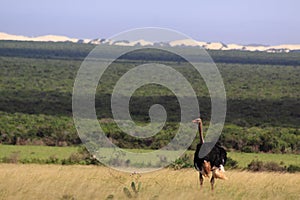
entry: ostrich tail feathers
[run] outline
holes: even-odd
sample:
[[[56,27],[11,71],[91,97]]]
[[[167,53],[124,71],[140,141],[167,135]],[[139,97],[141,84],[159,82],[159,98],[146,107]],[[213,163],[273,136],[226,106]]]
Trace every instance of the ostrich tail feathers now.
[[[223,170],[218,168],[214,168],[213,171],[213,175],[216,179],[217,178],[224,180],[228,180],[228,179],[225,174]]]

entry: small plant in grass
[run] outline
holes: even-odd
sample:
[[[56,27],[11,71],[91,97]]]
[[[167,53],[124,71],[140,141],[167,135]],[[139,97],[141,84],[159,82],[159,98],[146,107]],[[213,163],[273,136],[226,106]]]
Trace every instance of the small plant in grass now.
[[[130,175],[132,176],[134,180],[132,181],[130,186],[131,190],[127,187],[125,187],[124,186],[123,191],[127,198],[137,198],[139,193],[141,189],[141,181],[140,183],[139,178],[142,176],[139,174],[134,172],[134,173]]]
[[[114,195],[112,194],[111,194],[107,196],[106,199],[106,200],[110,200],[114,199]]]
[[[76,198],[72,195],[68,194],[64,194],[60,199],[61,200],[76,200]]]
[[[139,180],[141,176],[141,175],[135,172],[130,175],[132,178],[133,179],[130,185],[130,187],[125,187],[124,186],[123,191],[126,197],[131,199],[132,198],[138,198],[140,193],[141,191],[142,184]],[[151,197],[150,200],[154,200],[158,199],[159,196],[157,195],[155,195]]]
[[[58,158],[56,155],[51,155],[46,161],[47,164],[58,164],[60,160]]]
[[[151,200],[155,200],[159,199],[159,195],[154,195],[154,196],[149,199]]]
[[[137,198],[140,191],[141,186],[141,182],[140,181],[137,187],[135,183],[136,182],[131,182],[131,190],[133,191],[131,191],[126,187],[123,188],[123,191],[127,198]]]

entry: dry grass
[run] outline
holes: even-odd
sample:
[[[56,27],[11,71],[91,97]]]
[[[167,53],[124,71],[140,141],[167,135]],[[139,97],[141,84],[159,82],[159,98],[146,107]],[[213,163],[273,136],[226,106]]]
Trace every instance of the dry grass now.
[[[115,199],[127,199],[123,191],[124,186],[130,188],[130,184],[133,178],[130,174],[119,172],[105,167],[87,166],[70,166],[48,165],[32,165],[0,164],[0,199],[86,199],[106,199],[109,195],[113,195]],[[139,180],[143,184],[138,199],[224,199],[300,199],[300,174],[266,173],[255,173],[235,171],[227,171],[228,181],[217,180],[214,194],[210,190],[210,185],[208,179],[205,180],[203,190],[199,189],[198,174],[194,169],[188,169],[175,171],[171,169],[165,169],[151,173],[142,174]]]

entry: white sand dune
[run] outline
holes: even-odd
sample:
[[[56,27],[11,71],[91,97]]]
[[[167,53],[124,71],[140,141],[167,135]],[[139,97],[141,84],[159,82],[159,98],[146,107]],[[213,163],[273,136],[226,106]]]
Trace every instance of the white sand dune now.
[[[56,42],[63,42],[67,41],[74,42],[78,42],[79,39],[71,38],[64,36],[49,35],[34,37],[21,36],[17,35],[13,35],[1,32],[0,33],[0,40],[9,40],[26,41],[38,41],[49,42],[47,41]]]
[[[220,42],[203,42],[190,39],[185,39],[181,40],[177,40],[168,42],[169,45],[173,47],[180,46],[187,46],[198,47],[196,46],[202,47],[206,49],[213,50],[234,50],[255,51],[278,52],[288,52],[294,50],[300,50],[300,44],[285,44],[272,46],[258,45],[248,45],[228,44],[224,44]],[[70,38],[65,36],[49,35],[34,37],[30,37],[18,35],[14,35],[0,32],[0,40],[6,40],[29,41],[38,41],[49,42],[47,41],[56,42],[67,42],[67,41],[76,43],[78,42],[83,43],[100,44],[104,44],[123,46],[134,46],[138,45],[143,46],[150,46],[154,45],[154,42],[147,41],[143,40],[129,41],[116,41],[108,40],[92,39],[94,40],[88,39],[82,39]]]
[[[41,36],[34,38],[32,38],[36,41],[45,41],[60,42],[68,41],[73,42],[78,42],[79,39],[71,38],[64,36],[48,35],[44,35],[46,36]]]
[[[28,37],[15,35],[8,34],[1,32],[0,33],[0,40],[13,40],[24,41],[29,39]]]
[[[296,45],[295,43],[295,45],[287,44],[282,44],[284,45],[272,46],[272,48],[277,49],[286,49],[295,50],[299,50],[300,49],[300,45]]]
[[[181,40],[177,40],[169,42],[170,46],[174,47],[175,46],[202,46],[202,47],[208,43],[204,42],[201,42],[190,39],[185,39]]]
[[[123,41],[117,41],[113,43],[114,45],[123,46],[136,46],[134,45],[146,46],[150,45],[150,46],[154,44],[155,43],[143,40],[138,40],[136,41],[130,41],[132,42],[126,41],[127,42]]]

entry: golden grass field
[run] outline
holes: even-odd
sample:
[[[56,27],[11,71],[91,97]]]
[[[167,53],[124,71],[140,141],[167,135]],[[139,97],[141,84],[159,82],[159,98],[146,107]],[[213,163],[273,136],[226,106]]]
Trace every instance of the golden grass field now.
[[[129,199],[124,193],[122,188],[126,187],[131,190],[130,185],[136,175],[133,176],[129,174],[116,171],[105,167],[93,166],[81,166],[77,165],[69,166],[56,165],[16,164],[0,164],[0,199],[100,199],[106,199],[110,195],[111,199]],[[180,170],[166,169],[158,171],[142,174],[138,181],[142,184],[137,199],[223,199],[276,199],[280,200],[285,199],[300,199],[300,173],[293,174],[285,173],[257,173],[242,171],[226,171],[229,181],[216,180],[215,192],[210,191],[209,179],[205,179],[204,186],[201,191],[198,179],[198,173],[193,169],[184,169]]]

